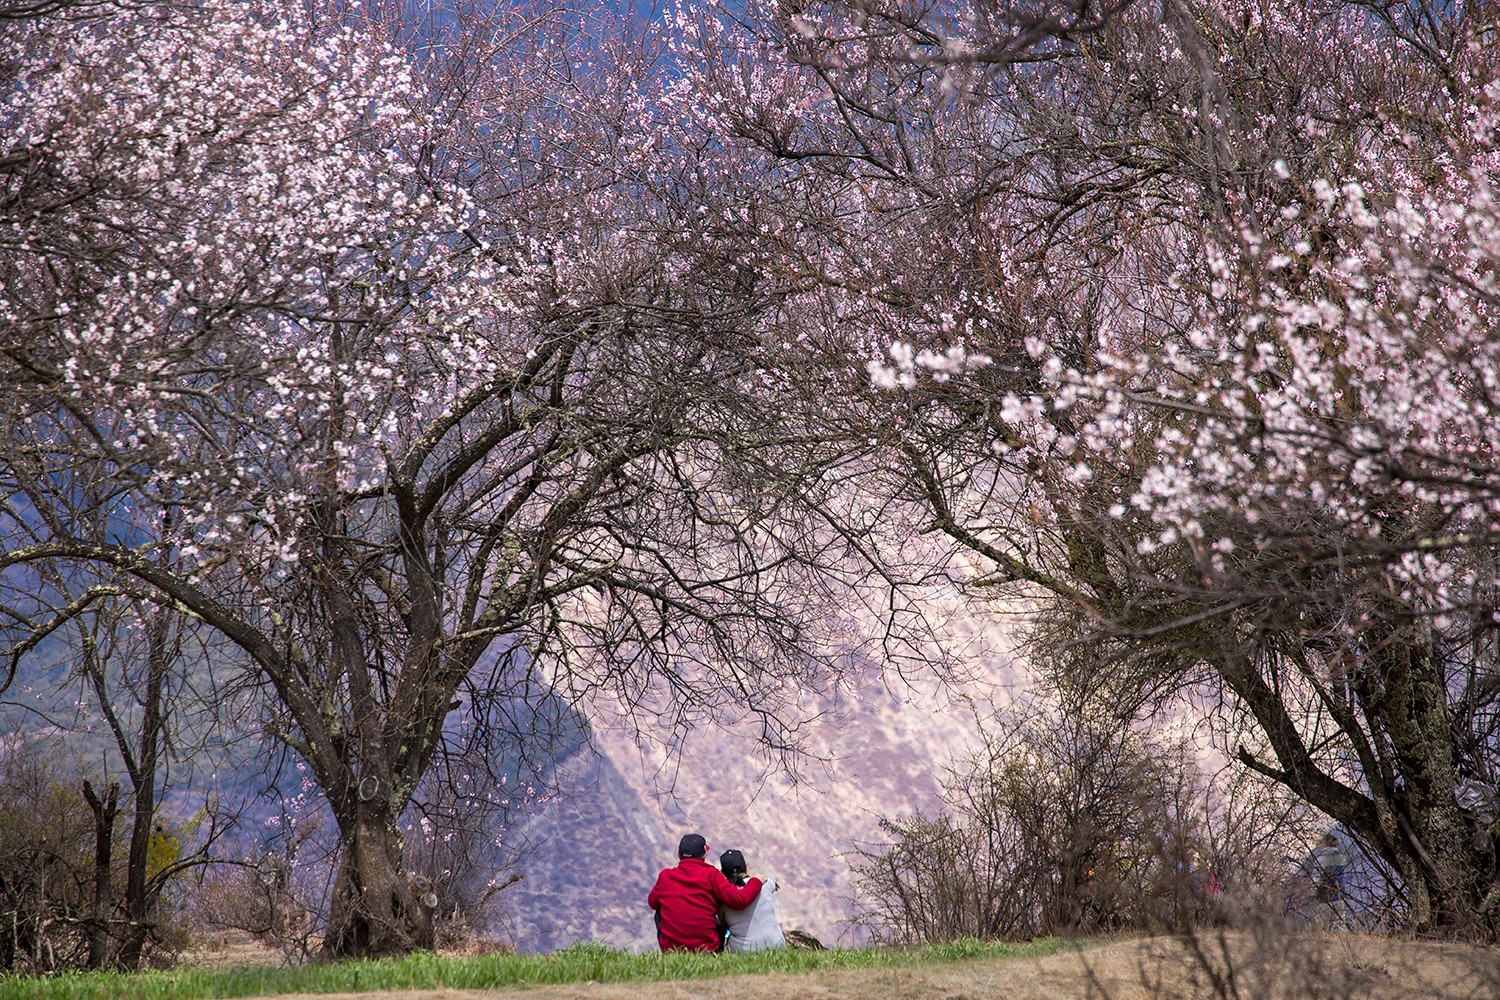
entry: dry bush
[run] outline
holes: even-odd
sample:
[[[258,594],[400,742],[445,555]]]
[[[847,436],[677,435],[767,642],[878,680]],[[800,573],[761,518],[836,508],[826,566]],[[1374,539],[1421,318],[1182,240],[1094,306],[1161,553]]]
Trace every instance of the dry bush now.
[[[403,829],[403,868],[419,900],[432,912],[436,946],[446,949],[458,949],[492,931],[492,911],[504,890],[522,879],[509,845],[502,842],[504,810],[495,804],[494,798],[432,781],[423,789],[424,797]]]
[[[144,962],[165,965],[186,940],[183,930],[175,923],[171,896],[155,895],[143,926],[123,911],[128,855],[127,834],[114,821],[120,803],[114,792],[97,796],[101,809],[108,806],[102,832],[84,790],[90,773],[78,760],[65,753],[59,743],[16,739],[0,744],[0,930],[0,969],[30,974],[113,965],[125,940],[139,941]]]
[[[211,931],[237,930],[247,932],[260,942],[279,950],[288,964],[308,961],[321,943],[332,868],[329,853],[316,838],[321,826],[315,819],[299,824],[294,834],[282,840],[279,849],[239,862],[222,862],[200,883],[189,904],[194,926]]]
[[[192,906],[194,925],[205,931],[241,930],[251,934],[257,941],[280,950],[287,961],[304,960],[311,955],[316,943],[307,909],[285,887],[280,859],[264,859],[259,862],[231,863],[208,875],[194,895]]]
[[[1103,712],[1060,711],[1043,705],[1025,709],[987,734],[983,749],[952,768],[944,785],[944,811],[940,815],[881,820],[886,843],[859,847],[853,857],[860,920],[877,942],[910,944],[973,938],[1027,938],[1040,935],[1162,929],[1231,922],[1243,911],[1284,910],[1284,903],[1258,897],[1257,886],[1281,884],[1288,846],[1264,832],[1283,825],[1261,813],[1276,805],[1256,796],[1212,795],[1187,747],[1132,729]]]
[[[0,761],[0,927],[0,968],[27,973],[41,973],[85,965],[88,952],[88,933],[84,922],[90,918],[93,892],[95,835],[93,815],[80,792],[81,785],[69,768],[58,764],[54,756],[17,744],[8,744]]]

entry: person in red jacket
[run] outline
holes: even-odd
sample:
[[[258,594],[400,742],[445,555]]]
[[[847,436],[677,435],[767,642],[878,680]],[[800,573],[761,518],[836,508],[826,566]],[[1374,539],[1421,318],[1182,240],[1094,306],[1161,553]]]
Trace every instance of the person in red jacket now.
[[[648,896],[648,905],[657,912],[658,941],[661,951],[678,950],[717,951],[721,943],[716,923],[719,904],[738,911],[754,902],[762,886],[762,880],[753,876],[742,886],[736,886],[717,868],[703,861],[709,845],[699,833],[682,836],[678,851],[678,866],[662,870]]]

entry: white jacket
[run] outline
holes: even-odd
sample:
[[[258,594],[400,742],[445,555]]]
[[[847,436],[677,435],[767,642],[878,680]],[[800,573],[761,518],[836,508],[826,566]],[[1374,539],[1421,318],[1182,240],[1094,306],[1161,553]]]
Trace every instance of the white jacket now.
[[[720,907],[721,916],[729,926],[730,933],[726,946],[728,952],[746,952],[785,947],[786,941],[780,927],[776,913],[774,896],[777,886],[774,879],[766,879],[760,892],[750,906],[740,911]]]

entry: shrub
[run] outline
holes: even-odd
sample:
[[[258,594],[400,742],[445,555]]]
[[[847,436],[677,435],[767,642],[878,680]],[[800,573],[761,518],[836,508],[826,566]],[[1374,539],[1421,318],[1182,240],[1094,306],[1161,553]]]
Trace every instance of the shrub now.
[[[938,815],[881,820],[886,843],[858,847],[852,862],[863,922],[878,943],[911,944],[952,941],[968,937],[1021,939],[1044,935],[1185,926],[1221,917],[1225,892],[1239,880],[1255,881],[1250,858],[1203,811],[1200,774],[1187,748],[1135,730],[1104,713],[1033,707],[987,734],[982,749],[953,766],[944,785],[944,810]]]
[[[171,924],[172,906],[162,898],[180,849],[176,837],[158,832],[153,857],[158,867],[149,874],[147,920],[130,919],[125,904],[129,850],[127,825],[116,820],[127,811],[117,783],[96,790],[87,767],[62,750],[61,742],[17,737],[0,744],[0,969],[32,974],[119,964],[124,946],[131,945],[136,959],[157,963],[185,940],[182,932]]]
[[[29,972],[48,972],[87,963],[89,923],[99,915],[93,913],[95,866],[95,827],[93,814],[82,795],[79,777],[52,752],[10,741],[0,749],[0,968]]]

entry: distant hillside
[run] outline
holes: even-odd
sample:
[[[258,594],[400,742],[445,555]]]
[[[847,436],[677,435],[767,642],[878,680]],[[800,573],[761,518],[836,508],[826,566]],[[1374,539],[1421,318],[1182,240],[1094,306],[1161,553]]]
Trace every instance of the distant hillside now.
[[[935,807],[942,767],[975,738],[972,710],[938,691],[895,689],[877,682],[858,692],[842,711],[824,718],[816,740],[820,760],[803,768],[797,780],[769,772],[752,739],[738,732],[696,733],[676,766],[654,745],[639,746],[626,734],[595,730],[597,754],[577,754],[563,767],[563,800],[547,806],[522,829],[533,850],[520,866],[526,878],[503,894],[505,930],[522,951],[545,951],[588,938],[631,950],[653,947],[654,935],[645,897],[660,868],[674,864],[677,839],[685,832],[703,832],[711,846],[710,860],[731,846],[744,851],[753,873],[773,876],[784,885],[776,900],[783,925],[806,929],[827,943],[858,944],[864,935],[849,923],[855,912],[846,853],[855,843],[878,839],[877,818]]]

